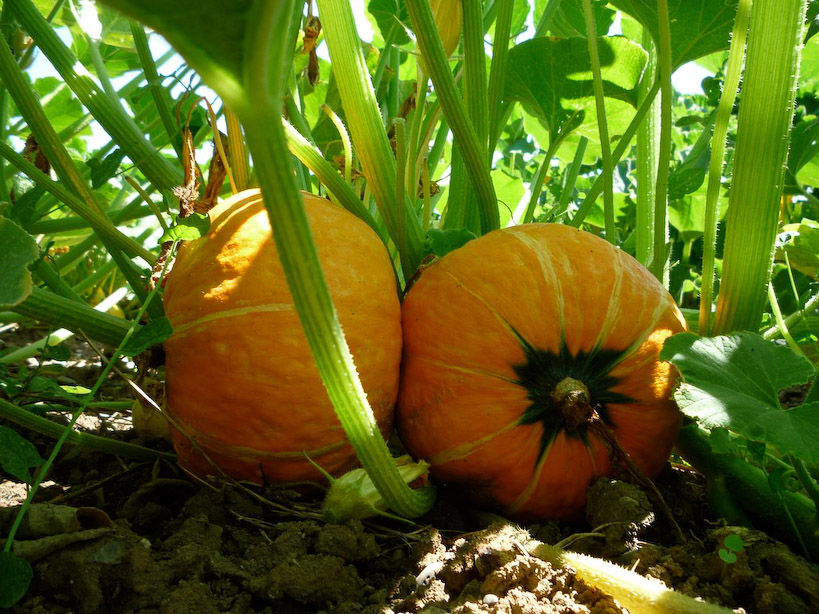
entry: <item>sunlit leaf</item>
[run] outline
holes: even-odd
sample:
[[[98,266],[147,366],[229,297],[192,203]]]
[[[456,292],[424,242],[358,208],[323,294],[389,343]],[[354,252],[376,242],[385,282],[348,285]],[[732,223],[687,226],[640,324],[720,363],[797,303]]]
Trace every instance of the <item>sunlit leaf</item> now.
[[[706,428],[724,427],[751,440],[773,446],[782,454],[793,454],[809,463],[819,462],[819,403],[815,402],[784,410],[779,403],[778,391],[789,386],[805,383],[815,373],[811,363],[788,348],[764,340],[759,335],[745,333],[709,338],[701,338],[691,333],[682,333],[668,338],[660,355],[660,359],[671,361],[681,373],[683,383],[675,393],[675,400],[685,414],[696,419]]]
[[[562,38],[579,37],[587,37],[587,31],[582,0],[562,0],[556,13],[549,32],[551,36]],[[607,7],[608,2],[604,0],[593,0],[593,9],[597,36],[603,36],[607,34],[615,18],[615,11]]]
[[[159,243],[177,240],[192,241],[199,238],[206,233],[210,225],[210,217],[206,214],[194,213],[187,217],[178,219],[177,224],[167,230],[159,239]]]
[[[671,36],[672,64],[674,68],[705,55],[728,49],[736,11],[738,0],[668,0],[668,6]],[[613,6],[631,15],[650,31],[655,41],[659,41],[659,30],[658,7],[656,0],[610,0]]]
[[[402,0],[371,0],[368,5],[368,10],[375,19],[384,40],[391,40],[393,44],[403,45],[410,42],[406,29],[409,22],[409,18],[407,10]]]
[[[567,134],[585,125],[589,126],[589,135],[597,139],[596,114],[591,67],[587,41],[581,38],[558,40],[538,38],[520,44],[510,50],[506,75],[505,92],[506,99],[520,101],[528,112],[538,118],[548,128],[551,140]],[[642,74],[646,61],[646,53],[641,47],[623,37],[604,37],[599,40],[599,51],[610,134],[615,135],[625,128],[630,118],[624,114],[633,116],[636,97],[634,90]]]

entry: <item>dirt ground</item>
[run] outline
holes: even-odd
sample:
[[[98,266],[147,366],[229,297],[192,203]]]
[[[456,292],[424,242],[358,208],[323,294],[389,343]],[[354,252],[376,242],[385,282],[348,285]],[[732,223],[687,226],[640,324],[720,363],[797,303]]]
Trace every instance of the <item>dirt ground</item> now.
[[[762,532],[721,524],[708,508],[705,481],[696,472],[670,464],[656,482],[684,535],[684,542],[638,486],[602,479],[589,490],[585,522],[517,526],[494,514],[464,506],[458,494],[441,487],[436,505],[428,515],[411,524],[385,519],[336,525],[322,521],[319,501],[282,488],[250,489],[237,484],[195,484],[171,463],[141,464],[69,447],[62,453],[36,498],[37,504],[17,542],[18,553],[32,561],[35,576],[27,596],[10,611],[16,614],[120,613],[199,614],[414,614],[469,613],[516,614],[582,613],[611,614],[626,612],[614,599],[580,581],[569,567],[556,567],[519,548],[529,538],[602,557],[663,581],[679,591],[742,612],[765,614],[802,614],[819,611],[819,574],[816,567]],[[88,419],[86,428],[110,437],[139,442],[127,411]],[[0,536],[4,531],[4,519],[25,496],[25,486],[0,473]],[[719,557],[728,535],[740,535],[744,547],[729,564]],[[47,457],[54,442],[35,433],[21,431]],[[76,381],[93,375],[93,367],[59,375]],[[129,398],[127,388],[114,383],[106,394],[119,399]]]

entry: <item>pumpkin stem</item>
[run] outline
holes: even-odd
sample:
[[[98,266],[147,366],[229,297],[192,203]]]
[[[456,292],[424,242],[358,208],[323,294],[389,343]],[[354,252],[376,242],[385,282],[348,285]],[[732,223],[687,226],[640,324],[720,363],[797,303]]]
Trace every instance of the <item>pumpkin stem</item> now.
[[[561,413],[568,429],[575,429],[584,424],[590,422],[596,413],[590,403],[591,399],[588,387],[582,381],[569,377],[564,377],[551,392],[552,401]]]

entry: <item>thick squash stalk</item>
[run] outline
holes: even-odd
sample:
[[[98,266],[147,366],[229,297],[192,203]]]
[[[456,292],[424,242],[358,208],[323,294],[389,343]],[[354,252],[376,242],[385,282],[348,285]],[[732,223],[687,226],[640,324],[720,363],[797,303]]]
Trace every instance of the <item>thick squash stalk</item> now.
[[[747,47],[747,56],[738,121],[733,174],[730,193],[722,276],[712,334],[718,334],[738,330],[756,331],[760,324],[767,299],[767,290],[779,217],[779,209],[793,113],[804,28],[807,0],[755,0],[751,13]]]
[[[431,506],[433,494],[430,490],[413,491],[405,484],[378,429],[358,376],[329,294],[297,185],[292,174],[281,117],[284,95],[284,84],[292,52],[288,47],[285,33],[292,24],[296,2],[292,0],[273,2],[256,0],[239,7],[212,3],[205,12],[198,1],[188,0],[169,4],[164,0],[106,0],[108,4],[129,13],[162,33],[200,74],[222,97],[244,126],[248,145],[262,189],[273,229],[273,235],[295,305],[324,384],[340,420],[362,464],[391,508],[400,515],[412,517],[422,514]],[[235,40],[225,38],[225,32],[234,32]]]

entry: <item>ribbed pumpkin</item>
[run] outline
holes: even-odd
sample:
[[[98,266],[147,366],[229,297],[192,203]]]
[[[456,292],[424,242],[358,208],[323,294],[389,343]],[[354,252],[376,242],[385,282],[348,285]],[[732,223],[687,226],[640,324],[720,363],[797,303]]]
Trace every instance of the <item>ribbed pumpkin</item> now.
[[[168,411],[184,433],[171,432],[180,464],[198,476],[217,473],[197,450],[197,446],[229,476],[259,483],[322,479],[320,473],[304,455],[334,475],[356,466],[355,455],[334,412],[302,330],[271,235],[269,220],[258,190],[248,190],[230,198],[211,212],[211,227],[207,235],[182,247],[164,290],[165,309],[174,331],[165,344]],[[327,282],[360,377],[377,421],[385,434],[391,429],[399,376],[401,348],[400,307],[392,265],[383,243],[363,221],[324,199],[304,193],[305,206]]]
[[[475,500],[519,520],[574,519],[583,512],[587,488],[594,478],[612,474],[609,450],[592,426],[595,419],[605,424],[644,475],[654,478],[665,464],[678,432],[681,416],[670,396],[674,379],[669,365],[657,359],[665,338],[686,328],[682,314],[660,283],[632,257],[590,233],[559,224],[530,224],[492,232],[470,242],[428,267],[409,291],[402,308],[404,352],[397,416],[398,432],[410,453],[432,464],[432,477],[460,487]]]

